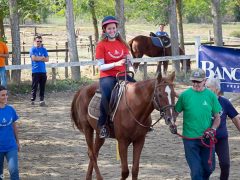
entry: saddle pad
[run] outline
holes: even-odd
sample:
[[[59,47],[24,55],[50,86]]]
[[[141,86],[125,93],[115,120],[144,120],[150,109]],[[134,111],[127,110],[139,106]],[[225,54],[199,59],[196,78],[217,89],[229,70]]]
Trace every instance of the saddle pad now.
[[[115,115],[118,105],[124,90],[125,90],[124,85],[125,87],[125,82],[123,81],[121,82],[116,84],[113,90],[111,98],[110,103],[109,105],[111,106],[109,109],[110,122],[111,120],[112,122]],[[100,115],[100,107],[101,97],[101,93],[98,89],[95,94],[91,100],[88,107],[88,112],[89,116],[97,120],[99,120],[98,119]]]
[[[161,40],[159,40],[161,39],[157,37],[153,37],[151,36],[152,43],[156,46],[158,47],[162,47],[160,48],[164,47]]]
[[[151,36],[151,38],[153,45],[154,45],[161,48],[167,48],[171,46],[171,43],[170,38],[166,37],[167,36],[155,37]]]
[[[91,100],[88,107],[88,112],[89,116],[97,120],[98,120],[98,119],[100,115],[100,106],[101,96],[101,92],[97,90],[95,94]]]

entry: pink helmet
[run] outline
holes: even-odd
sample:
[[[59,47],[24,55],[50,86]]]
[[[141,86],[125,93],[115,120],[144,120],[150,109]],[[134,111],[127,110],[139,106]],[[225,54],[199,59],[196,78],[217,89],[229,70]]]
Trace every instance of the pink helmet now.
[[[117,26],[119,22],[117,20],[114,16],[108,16],[104,17],[104,19],[102,21],[102,29],[103,29],[105,25],[112,23],[115,23]]]

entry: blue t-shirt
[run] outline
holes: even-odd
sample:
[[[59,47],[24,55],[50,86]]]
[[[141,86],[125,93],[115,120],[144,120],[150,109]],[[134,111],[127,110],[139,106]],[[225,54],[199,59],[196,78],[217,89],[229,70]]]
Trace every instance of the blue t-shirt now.
[[[0,152],[7,152],[12,150],[17,149],[17,145],[14,132],[13,124],[18,118],[18,116],[15,110],[12,106],[6,105],[4,108],[0,108]]]
[[[165,36],[169,37],[168,33],[163,31],[158,31],[154,34],[156,34],[156,36]]]
[[[41,61],[32,61],[32,73],[46,73],[46,67],[45,62]],[[37,56],[43,56],[48,57],[48,53],[46,49],[47,48],[42,47],[38,47],[34,46],[30,49],[30,57],[32,57],[32,55]]]
[[[222,107],[222,111],[220,113],[221,121],[220,125],[217,130],[216,135],[217,138],[223,138],[228,137],[228,133],[226,123],[227,116],[228,117],[231,119],[232,119],[238,115],[238,113],[229,100],[223,97],[219,96],[218,100]]]

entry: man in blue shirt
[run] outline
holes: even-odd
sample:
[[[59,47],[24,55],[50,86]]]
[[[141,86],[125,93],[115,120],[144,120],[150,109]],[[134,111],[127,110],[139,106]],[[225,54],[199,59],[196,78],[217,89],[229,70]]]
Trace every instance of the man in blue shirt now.
[[[169,37],[168,33],[164,31],[165,24],[160,24],[159,29],[160,30],[155,33],[156,35],[156,36],[160,37],[161,36],[165,36]]]
[[[33,106],[36,98],[37,89],[39,84],[40,90],[39,96],[40,100],[40,106],[44,106],[46,105],[44,99],[45,86],[47,79],[46,68],[46,64],[44,63],[49,61],[48,53],[46,49],[46,48],[43,47],[42,42],[42,37],[38,35],[39,36],[34,37],[34,45],[30,50],[30,56],[32,64],[32,89],[31,93],[32,95],[31,102],[31,103]]]

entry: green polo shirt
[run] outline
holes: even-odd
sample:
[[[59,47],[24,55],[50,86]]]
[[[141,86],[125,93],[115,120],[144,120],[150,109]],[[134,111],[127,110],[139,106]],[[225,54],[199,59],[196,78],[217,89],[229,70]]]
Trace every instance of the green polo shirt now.
[[[202,136],[204,132],[206,129],[211,127],[212,123],[212,118],[213,114],[219,113],[221,110],[221,106],[218,101],[217,96],[210,90],[206,88],[202,91],[200,92],[196,91],[191,88],[185,90],[180,96],[176,104],[175,109],[178,113],[183,112],[183,135],[190,138],[194,138]]]

